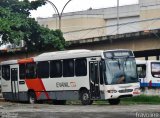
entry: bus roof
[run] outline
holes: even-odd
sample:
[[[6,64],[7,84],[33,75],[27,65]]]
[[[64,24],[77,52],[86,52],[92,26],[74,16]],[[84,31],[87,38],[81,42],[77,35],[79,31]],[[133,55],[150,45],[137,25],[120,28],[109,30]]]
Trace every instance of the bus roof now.
[[[101,56],[103,52],[102,50],[93,50],[95,51],[82,49],[80,50],[76,50],[60,51],[54,52],[44,53],[39,55],[35,57],[34,58],[35,61],[49,60],[64,59],[79,58],[85,57],[89,57],[96,56],[94,57],[99,56]]]
[[[59,51],[53,52],[43,53],[37,56],[33,57],[31,57],[34,61],[38,61],[51,60],[65,59],[78,58],[86,57],[90,57],[95,56],[93,57],[100,56],[101,56],[103,52],[102,50],[93,50],[95,51],[89,50],[82,49],[78,50],[73,50]],[[14,64],[18,63],[18,60],[7,60],[9,61],[4,61],[0,63],[0,65]],[[24,59],[19,59],[22,60],[26,60]],[[29,57],[28,59],[30,59]]]
[[[43,53],[39,55],[38,56],[38,57],[47,56],[54,56],[60,54],[71,54],[78,53],[82,53],[93,52],[90,50],[83,49],[79,50],[73,50],[59,51],[53,52]]]
[[[33,57],[31,57],[34,61],[38,61],[51,60],[66,59],[78,58],[89,57],[96,57],[98,56],[103,58],[103,52],[118,51],[132,51],[127,49],[122,49],[108,50],[102,51],[104,50],[92,50],[80,49],[78,50],[71,50],[59,51],[53,52],[43,53],[37,56]],[[7,60],[9,61],[5,61],[1,62],[1,65],[9,64],[13,64],[18,63],[19,60]]]

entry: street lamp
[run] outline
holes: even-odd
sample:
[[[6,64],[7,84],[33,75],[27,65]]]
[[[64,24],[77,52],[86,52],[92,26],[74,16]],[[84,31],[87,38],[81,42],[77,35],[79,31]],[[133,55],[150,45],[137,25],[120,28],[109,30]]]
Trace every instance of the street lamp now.
[[[70,1],[72,1],[72,0],[68,0],[68,2],[66,2],[62,9],[62,11],[60,13],[59,11],[55,4],[52,2],[48,0],[46,0],[47,2],[51,4],[56,11],[59,19],[59,28],[61,31],[61,21],[63,12],[65,8],[68,4]]]

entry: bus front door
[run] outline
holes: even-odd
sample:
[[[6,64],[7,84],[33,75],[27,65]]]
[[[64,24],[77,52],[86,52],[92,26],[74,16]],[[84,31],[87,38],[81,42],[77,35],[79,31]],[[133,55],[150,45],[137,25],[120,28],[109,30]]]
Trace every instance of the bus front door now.
[[[98,63],[97,61],[94,61],[90,62],[90,64],[89,69],[90,67],[89,71],[90,70],[89,74],[90,78],[90,88],[91,98],[94,99],[100,99],[100,94],[99,79],[99,70],[98,72],[99,68]]]
[[[18,68],[11,68],[11,85],[12,99],[14,101],[18,101],[19,96],[18,93]]]

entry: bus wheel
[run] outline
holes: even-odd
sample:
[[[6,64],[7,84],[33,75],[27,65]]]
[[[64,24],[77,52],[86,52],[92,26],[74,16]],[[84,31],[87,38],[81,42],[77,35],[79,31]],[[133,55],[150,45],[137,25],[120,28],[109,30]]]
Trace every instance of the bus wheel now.
[[[36,96],[34,92],[29,92],[28,95],[28,100],[30,104],[32,104],[36,103]]]
[[[110,105],[118,105],[120,103],[120,99],[109,99],[108,101]]]
[[[87,90],[82,90],[80,94],[80,99],[82,104],[85,105],[91,105],[93,103],[93,99],[92,101],[89,93]]]
[[[56,105],[66,105],[66,100],[53,100],[53,104]]]

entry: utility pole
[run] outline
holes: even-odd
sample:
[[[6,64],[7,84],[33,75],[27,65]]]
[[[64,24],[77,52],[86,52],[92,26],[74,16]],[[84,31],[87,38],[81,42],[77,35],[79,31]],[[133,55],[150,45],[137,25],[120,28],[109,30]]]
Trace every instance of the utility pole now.
[[[119,34],[119,0],[117,0],[117,34]]]

